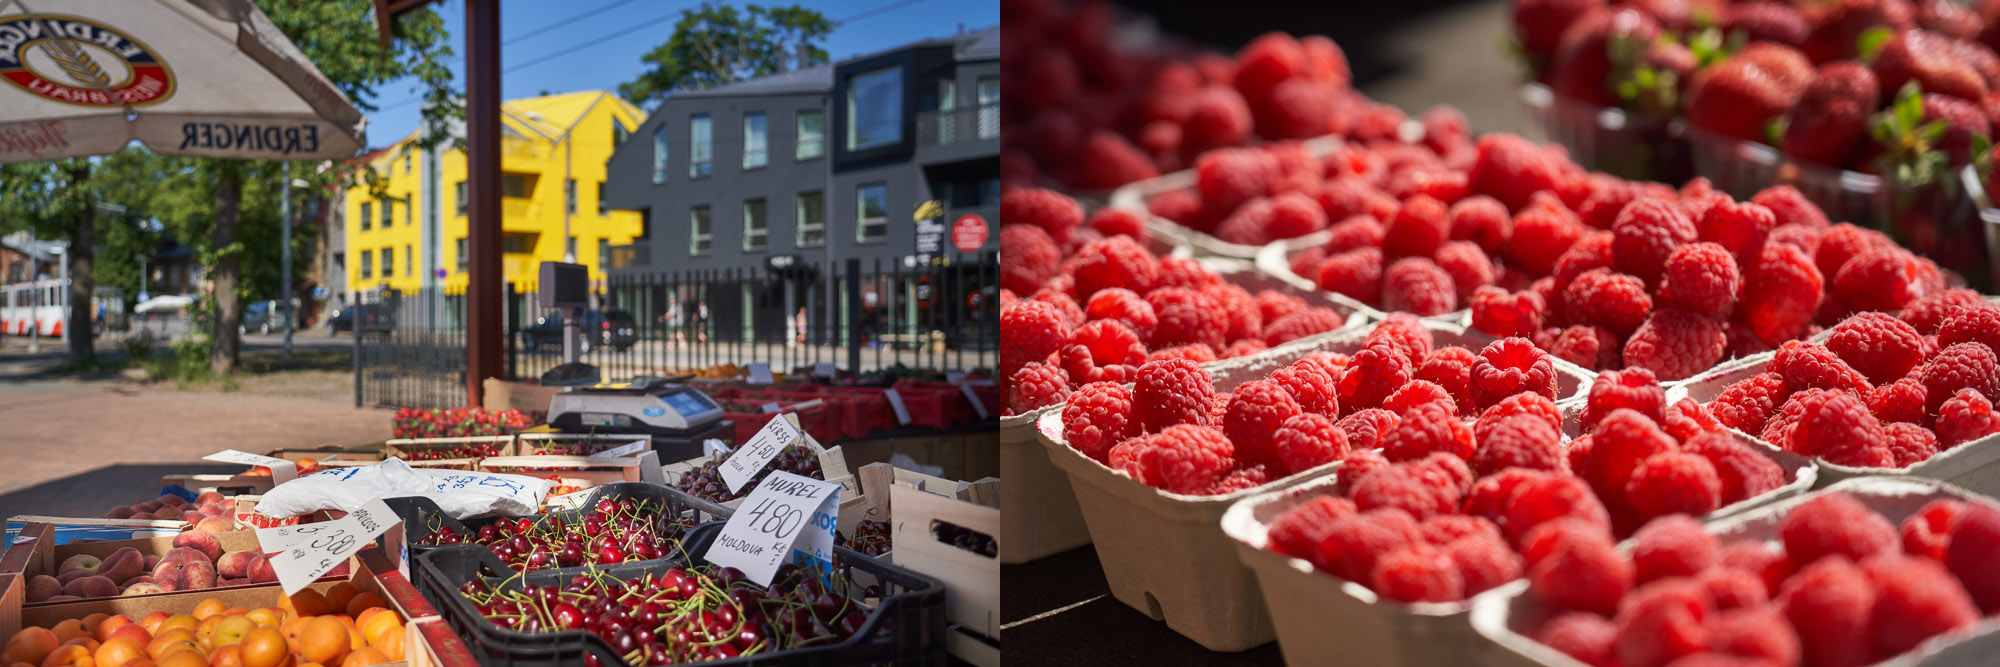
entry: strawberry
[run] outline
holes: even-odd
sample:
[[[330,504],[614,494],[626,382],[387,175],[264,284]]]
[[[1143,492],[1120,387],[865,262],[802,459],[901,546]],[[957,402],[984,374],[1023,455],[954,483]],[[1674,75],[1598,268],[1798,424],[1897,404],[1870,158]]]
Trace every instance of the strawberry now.
[[[1943,122],[1946,127],[1944,134],[1936,143],[1936,147],[1948,154],[1951,165],[1962,165],[1971,162],[1976,138],[1990,146],[1991,120],[1978,105],[1963,99],[1934,94],[1924,94],[1923,99],[1924,117],[1927,122]]]
[[[1822,63],[1850,59],[1858,55],[1860,36],[1869,29],[1878,26],[1885,26],[1897,32],[1913,26],[1914,11],[1908,0],[1849,0],[1844,2],[1815,5],[1808,18],[1814,26],[1801,49],[1813,63]]]
[[[1521,51],[1530,61],[1532,70],[1539,71],[1557,51],[1565,30],[1584,14],[1605,4],[1605,0],[1513,0],[1513,26]]]
[[[1749,2],[1726,5],[1722,10],[1720,25],[1727,34],[1743,34],[1743,42],[1768,41],[1796,47],[1805,41],[1810,31],[1810,26],[1803,15],[1791,6],[1777,2]]]
[[[1873,72],[1865,66],[1851,62],[1837,62],[1821,66],[1788,115],[1780,146],[1792,158],[1814,163],[1838,167],[1849,163],[1867,136],[1870,117],[1878,106],[1880,94]]]
[[[1549,84],[1557,94],[1582,102],[1599,106],[1616,106],[1619,101],[1609,85],[1615,72],[1633,67],[1647,45],[1660,35],[1660,25],[1650,16],[1631,7],[1597,9],[1580,17],[1564,32],[1547,74]]]
[[[1952,0],[1918,0],[1915,4],[1915,20],[1917,25],[1927,30],[1960,40],[1970,40],[1976,38],[1985,23],[1973,8]]]
[[[1957,42],[1941,35],[1920,30],[1906,30],[1894,34],[1876,53],[1873,66],[1883,90],[1900,90],[1907,82],[1916,81],[1925,92],[1952,96],[1977,101],[1983,98],[1988,89],[1985,78],[1969,64],[1959,58]]]
[[[1764,141],[1769,122],[1789,109],[1812,78],[1811,65],[1796,49],[1773,43],[1754,43],[1719,63],[1698,73],[1688,93],[1685,116],[1692,125],[1723,136],[1751,141]]]

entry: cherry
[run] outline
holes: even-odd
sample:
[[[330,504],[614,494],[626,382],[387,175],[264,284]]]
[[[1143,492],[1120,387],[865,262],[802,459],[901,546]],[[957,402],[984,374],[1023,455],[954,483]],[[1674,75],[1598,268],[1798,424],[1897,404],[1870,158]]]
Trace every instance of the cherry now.
[[[478,531],[478,540],[482,542],[489,542],[497,539],[498,533],[498,528],[494,525],[489,524],[485,526],[480,527]]]
[[[585,564],[585,555],[581,545],[575,542],[569,542],[557,553],[557,559],[561,567],[575,567]]]
[[[566,602],[559,602],[551,607],[550,613],[556,624],[565,629],[580,629],[584,624],[585,620],[584,613],[573,605]]]
[[[624,561],[625,553],[615,545],[607,545],[598,550],[596,557],[596,563],[602,565],[620,563]]]
[[[617,502],[609,498],[599,500],[595,505],[594,510],[599,515],[611,514],[618,511],[618,507]]]

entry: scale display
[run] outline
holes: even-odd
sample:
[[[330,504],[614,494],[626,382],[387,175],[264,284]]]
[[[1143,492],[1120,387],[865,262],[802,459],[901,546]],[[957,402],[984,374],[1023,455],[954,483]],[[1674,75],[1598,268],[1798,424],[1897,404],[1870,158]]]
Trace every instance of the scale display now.
[[[704,412],[715,409],[717,406],[700,393],[681,391],[660,397],[663,401],[684,417],[689,417]]]

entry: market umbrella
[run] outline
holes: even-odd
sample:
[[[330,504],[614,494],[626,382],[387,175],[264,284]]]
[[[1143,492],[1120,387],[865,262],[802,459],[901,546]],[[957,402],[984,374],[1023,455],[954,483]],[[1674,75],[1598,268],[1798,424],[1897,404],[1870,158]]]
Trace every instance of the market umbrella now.
[[[0,162],[38,161],[112,153],[136,139],[155,152],[233,159],[313,160],[349,158],[365,143],[365,117],[249,0],[0,0]]]

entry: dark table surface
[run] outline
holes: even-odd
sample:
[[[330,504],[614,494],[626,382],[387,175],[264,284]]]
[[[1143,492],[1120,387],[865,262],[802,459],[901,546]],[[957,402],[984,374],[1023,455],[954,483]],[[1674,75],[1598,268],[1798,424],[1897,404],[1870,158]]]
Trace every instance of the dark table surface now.
[[[1002,610],[1004,658],[1006,665],[1278,665],[1283,663],[1276,642],[1239,653],[1213,653],[1111,596],[1094,548],[1086,546],[1025,564],[1003,566]]]

